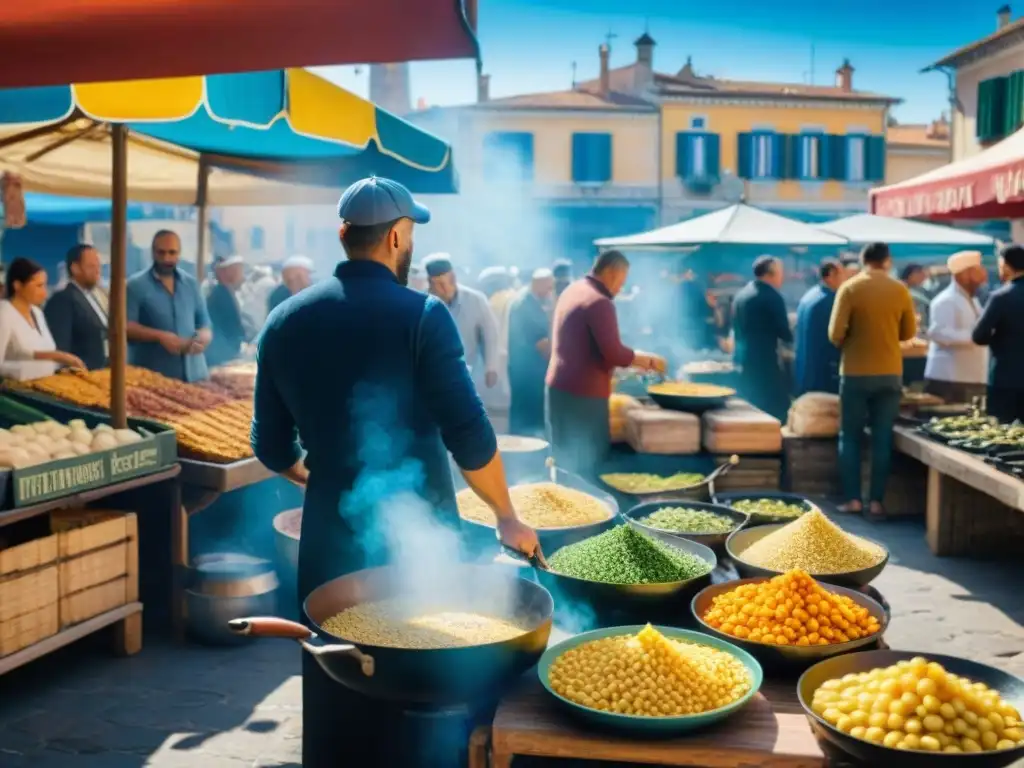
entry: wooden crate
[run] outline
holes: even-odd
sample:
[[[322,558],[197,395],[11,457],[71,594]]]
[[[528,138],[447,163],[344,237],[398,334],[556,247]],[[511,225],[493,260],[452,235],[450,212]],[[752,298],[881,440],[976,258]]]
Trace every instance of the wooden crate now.
[[[62,629],[138,599],[138,541],[136,516],[132,513],[75,509],[52,513],[51,524],[58,537],[59,568],[60,622]]]
[[[58,548],[57,537],[51,534],[0,549],[0,657],[13,653],[56,633],[58,628],[58,569],[56,564]]]
[[[7,656],[30,646],[56,634],[59,628],[57,602],[55,601],[49,604],[41,606],[32,611],[5,621],[0,621],[0,657]],[[49,568],[54,574],[54,587],[56,584],[56,568]]]
[[[839,470],[838,440],[834,438],[817,438],[793,436],[784,429],[783,450],[783,490],[808,496],[821,496],[836,499],[843,498]],[[891,462],[891,472],[883,503],[889,516],[923,515],[926,486],[926,477],[921,465],[894,449]],[[866,496],[870,480],[871,454],[870,447],[865,439],[861,465],[862,479],[861,486]]]
[[[782,462],[780,458],[775,456],[751,456],[741,455],[739,464],[722,477],[715,481],[715,490],[722,492],[735,492],[761,490],[769,491],[778,490],[780,486],[780,477]],[[729,461],[730,455],[717,455],[713,457],[716,466]]]

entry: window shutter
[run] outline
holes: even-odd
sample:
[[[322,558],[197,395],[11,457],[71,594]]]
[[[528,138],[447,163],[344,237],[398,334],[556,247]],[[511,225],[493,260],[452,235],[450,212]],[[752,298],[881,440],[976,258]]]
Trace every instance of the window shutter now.
[[[1018,70],[1007,77],[1005,92],[1005,104],[1004,135],[1012,134],[1024,125],[1024,70]]]
[[[770,138],[771,154],[771,165],[769,177],[775,179],[782,179],[786,178],[785,156],[786,142],[786,136],[777,134],[773,134]]]
[[[684,180],[688,178],[692,164],[689,154],[690,150],[689,134],[684,132],[677,132],[676,137],[676,174],[679,178]]]
[[[752,151],[753,135],[750,133],[739,133],[737,139],[737,155],[738,159],[737,176],[744,179],[750,179],[753,175],[753,155]]]
[[[818,173],[818,178],[822,180],[827,180],[833,178],[831,171],[831,153],[832,141],[834,136],[823,134],[818,137],[817,151]]]
[[[590,148],[587,134],[577,133],[572,133],[572,180],[575,182],[587,181],[590,160],[588,151]]]
[[[608,133],[596,134],[597,154],[597,162],[596,166],[597,176],[597,180],[603,183],[607,183],[612,181],[613,162],[613,139],[612,134]]]
[[[867,158],[866,165],[866,180],[871,181],[883,181],[885,177],[886,159],[886,145],[884,136],[869,136],[865,142],[865,149]]]
[[[512,135],[518,138],[515,143],[518,145],[516,155],[520,163],[521,181],[532,181],[534,177],[534,137],[532,133],[523,132]]]
[[[828,142],[829,146],[829,163],[830,179],[842,181],[846,181],[847,151],[847,140],[845,136],[839,135],[831,135]]]
[[[612,157],[611,134],[603,133],[573,133],[572,138],[572,180],[579,183],[603,183],[611,180]]]
[[[1008,77],[998,77],[982,81],[978,86],[978,104],[976,124],[976,135],[980,142],[989,142],[1003,137],[1006,133],[1007,115],[1007,99],[1009,88]]]
[[[779,137],[783,142],[783,160],[781,177],[788,179],[799,179],[806,174],[807,169],[801,168],[802,148],[803,137],[799,135],[787,135]]]
[[[485,177],[494,180],[505,180],[532,181],[534,173],[534,138],[531,132],[492,132],[485,135],[483,150],[483,168]]]
[[[720,176],[720,136],[717,134],[704,134],[705,138],[705,154],[706,152],[705,166],[708,177],[717,181]]]

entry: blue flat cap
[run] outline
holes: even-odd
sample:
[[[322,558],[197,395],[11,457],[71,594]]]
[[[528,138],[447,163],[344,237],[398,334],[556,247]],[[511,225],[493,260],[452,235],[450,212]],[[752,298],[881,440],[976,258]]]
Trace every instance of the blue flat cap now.
[[[403,185],[393,180],[380,177],[369,177],[356,182],[349,186],[342,195],[338,204],[338,215],[344,221],[355,226],[370,226],[387,223],[402,218],[408,218],[418,224],[426,224],[430,219],[430,211],[423,205],[415,201],[410,191]]]

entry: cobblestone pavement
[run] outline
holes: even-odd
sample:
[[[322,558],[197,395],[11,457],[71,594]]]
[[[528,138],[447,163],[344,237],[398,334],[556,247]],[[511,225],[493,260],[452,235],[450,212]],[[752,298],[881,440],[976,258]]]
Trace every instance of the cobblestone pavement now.
[[[0,679],[0,768],[246,768],[300,765],[300,689],[298,649],[290,643],[265,641],[234,649],[179,648],[149,637],[142,653],[130,659],[112,659],[98,642],[84,642]],[[891,603],[894,616],[886,638],[892,647],[959,655],[994,664],[1024,676],[1024,569],[1020,564],[932,558],[924,542],[921,520],[906,520],[877,525],[852,518],[841,521],[849,530],[886,541],[893,552],[892,562],[875,584]]]

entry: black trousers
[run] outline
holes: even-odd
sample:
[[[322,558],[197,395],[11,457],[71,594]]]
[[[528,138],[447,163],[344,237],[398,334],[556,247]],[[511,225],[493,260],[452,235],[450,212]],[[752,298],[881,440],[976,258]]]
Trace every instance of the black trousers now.
[[[1008,423],[1018,420],[1024,422],[1024,388],[1004,388],[989,386],[987,393],[987,413],[1003,422]]]

